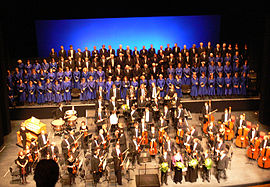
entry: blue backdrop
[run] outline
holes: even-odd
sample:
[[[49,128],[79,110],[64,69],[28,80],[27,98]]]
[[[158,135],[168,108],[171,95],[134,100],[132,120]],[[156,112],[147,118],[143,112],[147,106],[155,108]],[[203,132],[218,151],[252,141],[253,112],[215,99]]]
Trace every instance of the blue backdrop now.
[[[62,44],[67,51],[71,43],[76,51],[78,47],[84,52],[84,47],[88,47],[89,50],[93,50],[93,46],[97,46],[97,50],[101,48],[102,44],[106,45],[107,49],[109,44],[115,49],[119,48],[119,44],[123,44],[124,50],[128,44],[132,50],[137,46],[139,50],[145,45],[147,49],[150,48],[150,44],[153,44],[157,51],[162,44],[165,50],[167,44],[173,46],[175,42],[182,48],[185,43],[189,49],[194,43],[198,46],[199,42],[203,42],[206,44],[209,40],[214,44],[219,42],[220,30],[220,16],[214,15],[209,16],[179,16],[157,17],[143,17],[121,18],[84,19],[60,20],[39,20],[35,22],[39,56],[44,57],[48,56],[51,48],[54,48],[58,52]]]

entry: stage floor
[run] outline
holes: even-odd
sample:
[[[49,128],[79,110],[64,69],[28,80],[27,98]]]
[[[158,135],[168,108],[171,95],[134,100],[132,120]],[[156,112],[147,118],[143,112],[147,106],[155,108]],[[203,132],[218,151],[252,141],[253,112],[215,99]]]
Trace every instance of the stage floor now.
[[[200,175],[196,183],[185,182],[183,178],[182,185],[173,183],[172,179],[173,175],[172,173],[169,174],[168,181],[168,186],[234,186],[250,184],[261,184],[270,180],[270,170],[261,169],[257,165],[256,161],[250,161],[246,156],[246,149],[240,149],[233,146],[233,155],[230,169],[227,170],[227,180],[221,180],[220,185],[217,181],[212,171],[211,179],[210,183],[206,182],[202,182]],[[9,135],[5,137],[5,143],[3,147],[1,147],[0,154],[0,178],[1,176],[0,186],[13,186],[15,187],[23,185],[18,184],[10,184],[11,178],[9,171],[9,166],[14,165],[14,161],[17,157],[17,154],[20,149],[16,144],[16,133],[22,120],[11,120],[12,127],[12,131]],[[123,186],[136,186],[135,177],[140,171],[140,174],[144,174],[145,163],[140,166],[136,166],[136,169],[134,171],[130,170],[130,178],[135,180],[131,180],[128,184],[126,177],[127,177],[126,172],[123,178]],[[258,111],[238,111],[236,112],[232,111],[233,115],[239,116],[240,113],[245,112],[247,120],[253,123],[258,123]],[[51,140],[53,139],[61,150],[61,137],[58,136],[52,137],[53,132],[50,123],[53,119],[42,119],[41,121],[47,125],[48,132],[51,132]],[[192,113],[193,119],[189,121],[189,125],[196,125],[199,131],[200,129],[200,124],[198,118],[199,115],[195,113]],[[158,158],[146,163],[146,168],[158,168]],[[29,183],[25,186],[35,186],[35,182],[33,180],[33,175],[29,175],[27,179]],[[77,187],[85,186],[85,183],[77,177],[76,180],[76,185],[72,185]],[[146,170],[146,174],[153,174],[160,173],[157,169]],[[269,126],[261,124],[260,126],[260,130],[265,131],[270,131]],[[101,187],[104,186],[114,186],[115,184],[104,182],[97,185]],[[221,118],[221,113],[220,112],[213,114],[216,120]],[[175,130],[170,130],[169,136],[174,137],[175,133]],[[203,147],[206,147],[206,138],[203,138],[202,143]],[[86,118],[81,118],[81,117],[77,119],[79,123]],[[88,125],[92,124],[92,119],[88,119]],[[58,187],[63,186],[59,181],[56,186]],[[129,141],[129,137],[125,131],[127,137],[127,141]],[[120,123],[124,121],[123,119],[120,119]],[[100,181],[104,180],[103,176]],[[140,167],[142,170],[138,171]],[[92,129],[94,132],[94,128],[89,128]]]

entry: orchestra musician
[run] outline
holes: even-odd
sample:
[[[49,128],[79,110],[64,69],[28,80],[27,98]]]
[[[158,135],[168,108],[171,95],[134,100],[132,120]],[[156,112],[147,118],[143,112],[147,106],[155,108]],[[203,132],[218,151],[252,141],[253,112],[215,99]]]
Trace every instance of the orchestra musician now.
[[[71,147],[71,144],[68,139],[69,139],[69,136],[66,134],[65,133],[64,138],[61,143],[62,153],[65,161],[67,161],[68,157],[68,151]]]
[[[168,185],[167,181],[168,175],[168,173],[171,169],[171,159],[167,152],[165,150],[160,158],[159,162],[160,164],[167,163],[167,166],[168,168],[161,169],[161,184],[162,186],[164,182],[167,186]]]
[[[138,144],[136,136],[134,136],[133,135],[132,140],[129,144],[129,147],[130,153],[132,157],[132,163],[133,167],[135,165],[135,161],[137,160],[137,164],[141,166],[140,161],[140,149],[141,141],[142,141],[141,139],[139,143]]]
[[[120,148],[120,144],[117,143],[115,147],[115,148],[112,149],[112,151],[111,156],[113,157],[114,165],[114,170],[117,180],[118,185],[122,185],[122,168],[123,156],[124,156],[121,151]]]
[[[58,147],[57,147],[55,142],[50,142],[52,143],[48,146],[47,151],[47,159],[52,159],[57,162],[58,162],[59,156],[59,151]]]
[[[80,129],[79,127],[80,134],[84,134],[83,135],[81,139],[81,147],[84,151],[84,155],[85,155],[89,147],[88,145],[89,141],[89,137],[88,130],[89,130],[87,125],[86,125],[85,121],[82,121],[81,124]]]
[[[222,174],[223,174],[223,178],[225,179],[227,178],[226,171],[226,170],[228,166],[228,158],[226,154],[226,152],[227,151],[223,150],[220,152],[220,156],[218,157],[217,158],[217,162],[216,166],[217,172],[217,179],[218,183],[220,183],[220,179]]]
[[[78,166],[78,161],[76,157],[74,157],[74,154],[70,154],[68,159],[67,160],[67,167],[69,175],[70,181],[70,185],[75,184],[76,184],[75,180],[77,172]]]
[[[24,151],[26,148],[26,137],[27,139],[26,134],[26,128],[24,123],[22,123],[20,129],[20,136],[23,148]]]
[[[96,148],[93,155],[91,159],[91,172],[93,176],[94,182],[94,186],[97,186],[97,183],[99,183],[101,176],[102,175],[99,169],[100,160],[99,155],[99,148]]]
[[[41,157],[44,158],[46,158],[47,152],[47,147],[46,147],[48,144],[48,134],[44,132],[46,131],[42,130],[40,135],[39,135],[37,140],[38,144],[38,148],[41,149],[40,154],[41,152]]]
[[[23,151],[20,151],[18,155],[18,157],[15,161],[15,162],[19,168],[20,176],[21,178],[21,182],[22,184],[26,184],[27,182],[26,178],[28,174],[27,173],[26,167],[28,163],[28,160]]]
[[[254,139],[258,139],[260,136],[260,134],[258,130],[257,131],[257,126],[256,125],[252,125],[251,129],[248,134],[248,137],[250,144]]]

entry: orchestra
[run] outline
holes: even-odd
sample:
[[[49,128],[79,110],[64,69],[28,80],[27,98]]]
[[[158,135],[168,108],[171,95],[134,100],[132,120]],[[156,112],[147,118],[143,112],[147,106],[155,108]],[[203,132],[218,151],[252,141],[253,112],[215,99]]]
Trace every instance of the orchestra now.
[[[207,87],[207,80],[204,70],[199,78],[191,70],[188,64],[182,70],[181,65],[177,65],[184,73],[181,81],[182,72],[177,75],[177,83],[173,76],[174,69],[171,63],[167,71],[163,69],[164,61],[174,62],[173,55],[160,53],[162,68],[153,76],[149,72],[155,71],[156,64],[148,70],[149,59],[145,58],[138,63],[143,63],[143,68],[138,64],[131,73],[128,65],[125,72],[139,76],[124,76],[120,65],[116,61],[122,61],[122,55],[118,59],[114,59],[114,54],[109,57],[111,64],[117,63],[117,68],[109,76],[109,82],[103,82],[108,73],[99,65],[97,73],[90,75],[93,68],[89,72],[83,68],[87,75],[77,87],[81,87],[81,97],[83,101],[95,100],[96,111],[92,124],[87,124],[86,120],[82,120],[77,128],[77,117],[74,108],[66,114],[60,101],[54,118],[63,120],[65,124],[61,133],[61,149],[59,149],[54,139],[44,131],[36,139],[32,140],[30,146],[26,146],[26,137],[24,123],[20,129],[20,137],[23,148],[18,157],[16,163],[20,169],[22,183],[26,183],[26,177],[32,170],[39,159],[53,159],[59,164],[65,165],[65,171],[69,174],[70,184],[74,184],[88,155],[90,159],[91,167],[88,172],[93,175],[95,187],[98,183],[108,168],[107,164],[112,164],[118,186],[123,184],[122,173],[128,169],[130,160],[134,169],[138,169],[142,164],[142,152],[148,154],[152,162],[159,160],[161,184],[168,185],[168,174],[173,171],[173,183],[191,182],[196,182],[201,174],[201,180],[210,182],[212,173],[216,173],[216,179],[220,184],[221,178],[227,178],[226,171],[231,158],[230,151],[232,145],[241,148],[250,148],[247,154],[248,158],[256,160],[259,167],[269,168],[270,145],[269,134],[262,136],[257,125],[249,127],[244,113],[239,116],[233,116],[231,107],[225,108],[220,120],[215,120],[215,110],[211,100],[205,102],[202,107],[200,120],[201,124],[189,124],[189,113],[181,101],[182,92],[181,84],[192,84],[193,98],[197,95],[204,97],[211,92],[211,96],[215,95],[213,84],[215,76],[211,73],[210,82],[211,91]],[[70,103],[71,79],[67,74],[63,80],[64,102]],[[225,80],[226,84],[222,83],[225,88],[225,95],[231,88],[230,82]],[[237,82],[233,80],[234,84],[233,94],[239,94]],[[223,88],[217,92],[223,96]],[[93,61],[97,62],[97,57],[93,57]],[[116,51],[121,54],[123,49]],[[124,123],[120,117],[124,116]],[[94,56],[98,55],[97,49]]]

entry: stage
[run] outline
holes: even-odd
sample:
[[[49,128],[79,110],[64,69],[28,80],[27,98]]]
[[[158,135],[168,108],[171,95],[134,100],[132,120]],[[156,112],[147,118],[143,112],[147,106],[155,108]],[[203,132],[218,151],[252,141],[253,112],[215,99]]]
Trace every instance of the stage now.
[[[172,182],[173,173],[169,172],[168,182],[168,186],[230,186],[253,185],[270,183],[270,170],[261,169],[257,165],[256,161],[249,160],[246,156],[246,149],[236,148],[233,144],[233,152],[232,161],[227,172],[227,180],[221,180],[220,184],[218,183],[213,168],[210,183],[206,182],[202,182],[202,178],[200,176],[200,172],[197,182],[193,183],[182,181],[182,184],[176,184]],[[20,149],[16,144],[16,133],[19,129],[19,125],[23,120],[11,120],[12,127],[12,131],[9,135],[5,137],[5,144],[1,147],[0,158],[0,163],[1,171],[0,169],[1,182],[0,186],[13,186],[15,187],[23,185],[17,184],[10,184],[11,178],[9,171],[9,167],[14,164],[14,160],[17,158],[17,154]],[[124,172],[123,179],[123,186],[136,186],[135,178],[140,174],[141,176],[147,174],[158,174],[159,180],[160,182],[160,174],[157,156],[156,159],[152,159],[151,162],[142,163],[142,166],[134,165],[137,167],[133,170],[130,170],[130,178],[134,180],[129,181],[125,179],[129,176]],[[258,110],[242,111],[234,111],[234,107],[232,107],[232,115],[238,116],[245,111],[247,120],[253,123],[258,123]],[[61,137],[52,135],[54,134],[50,124],[52,120],[50,117],[46,119],[41,119],[41,122],[47,124],[47,131],[51,133],[49,139],[54,140],[60,149],[61,151]],[[199,114],[195,113],[191,111],[193,119],[188,121],[190,125],[196,125],[197,130],[200,130]],[[95,131],[95,127],[93,123],[93,118],[78,117],[78,124],[83,120],[86,120],[90,130],[93,134]],[[114,186],[115,184],[112,180],[109,184],[106,182],[102,182],[105,178],[102,177],[98,186]],[[26,177],[29,183],[25,186],[35,186],[33,179],[33,175]],[[81,181],[79,177],[76,177],[76,187],[85,186],[85,182]],[[259,128],[262,131],[269,131],[269,126],[261,124]],[[221,119],[221,112],[214,113],[215,120]],[[174,138],[175,132],[172,128],[168,134]],[[88,115],[94,115],[94,109],[88,109]],[[202,138],[202,144],[205,149],[206,146],[206,138]],[[125,130],[127,141],[130,141],[128,133],[125,127]],[[56,186],[59,187],[63,185],[59,181]],[[124,119],[120,117],[120,122],[123,123]],[[109,158],[111,157],[111,147],[110,149]],[[115,175],[112,172],[112,177]],[[24,118],[27,119],[28,115]]]
[[[218,109],[218,111],[224,111],[224,107],[228,107],[231,106],[234,111],[255,110],[259,109],[260,100],[260,96],[251,96],[249,97],[231,97],[215,98],[211,98],[212,102],[212,108]],[[34,116],[40,119],[45,119],[52,118],[54,109],[55,111],[57,107],[57,104],[48,105],[50,104],[36,105],[31,105],[27,105],[21,106],[9,107],[10,112],[10,116],[11,120],[21,120],[29,118],[32,116]],[[87,116],[86,111],[87,110],[95,109],[95,103],[83,103],[77,99],[73,99],[70,105],[64,105],[64,110],[67,110],[74,106],[77,112],[79,117],[90,117],[92,116]],[[193,113],[197,113],[201,112],[201,109],[205,101],[209,101],[209,98],[191,100],[189,96],[185,96],[181,99],[182,105]]]

